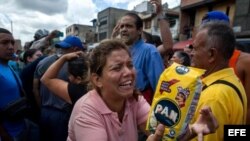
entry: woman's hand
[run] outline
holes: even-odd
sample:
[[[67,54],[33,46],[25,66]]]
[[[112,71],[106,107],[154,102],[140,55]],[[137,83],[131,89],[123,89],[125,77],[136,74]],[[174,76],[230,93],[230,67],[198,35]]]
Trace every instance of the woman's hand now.
[[[72,59],[77,58],[83,55],[85,53],[82,51],[78,51],[76,52],[68,53],[63,55],[61,58],[66,60],[64,61],[68,61]]]
[[[162,139],[160,138],[162,138],[164,133],[165,127],[163,124],[159,124],[156,129],[155,133],[150,135],[147,139],[146,141],[158,141]]]

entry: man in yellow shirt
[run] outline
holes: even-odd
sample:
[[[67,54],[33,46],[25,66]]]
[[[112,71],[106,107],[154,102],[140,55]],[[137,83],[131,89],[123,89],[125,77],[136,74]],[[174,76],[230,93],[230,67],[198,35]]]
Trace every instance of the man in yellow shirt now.
[[[192,66],[199,68],[207,70],[204,75],[203,82],[205,87],[202,92],[198,104],[195,115],[193,120],[196,121],[199,114],[198,110],[199,111],[205,104],[211,107],[213,113],[217,119],[219,124],[219,129],[213,134],[208,135],[204,137],[204,141],[220,141],[224,140],[224,125],[231,124],[246,124],[247,100],[246,95],[243,87],[240,81],[234,72],[232,68],[229,68],[228,64],[229,60],[233,53],[235,45],[235,39],[234,34],[232,30],[226,23],[219,21],[212,21],[202,25],[197,33],[193,43],[193,49],[191,53]],[[219,82],[217,81],[225,81],[230,83],[230,85]]]

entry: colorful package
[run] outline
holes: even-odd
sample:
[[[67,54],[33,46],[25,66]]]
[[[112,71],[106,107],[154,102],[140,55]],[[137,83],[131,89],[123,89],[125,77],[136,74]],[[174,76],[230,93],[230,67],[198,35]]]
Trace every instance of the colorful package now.
[[[187,127],[193,116],[197,106],[199,98],[202,88],[201,75],[204,74],[205,70],[189,67],[184,66],[176,63],[174,63],[164,71],[161,75],[159,79],[152,103],[149,117],[147,123],[146,129],[154,133],[155,129],[159,122],[166,126],[164,134],[163,140],[176,140],[178,136],[179,136],[186,131]]]

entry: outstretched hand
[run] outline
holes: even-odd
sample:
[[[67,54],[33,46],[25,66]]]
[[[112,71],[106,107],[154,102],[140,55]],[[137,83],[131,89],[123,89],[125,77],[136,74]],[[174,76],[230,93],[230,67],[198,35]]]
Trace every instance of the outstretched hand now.
[[[198,141],[202,141],[203,140],[203,136],[209,134],[214,133],[218,127],[219,126],[217,121],[212,112],[211,108],[207,106],[203,107],[200,111],[200,115],[196,122],[193,124],[188,126],[191,126],[189,127],[192,133],[195,133],[198,137]]]

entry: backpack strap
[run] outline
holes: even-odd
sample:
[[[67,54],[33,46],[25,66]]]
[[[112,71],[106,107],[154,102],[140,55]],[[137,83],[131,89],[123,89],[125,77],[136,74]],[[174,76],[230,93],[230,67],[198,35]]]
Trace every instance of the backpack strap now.
[[[214,82],[208,86],[207,85],[203,86],[202,91],[203,91],[208,87],[214,84],[224,84],[229,86],[235,90],[241,101],[242,105],[245,105],[243,103],[243,99],[240,91],[235,85],[230,82],[223,80],[218,80]]]

